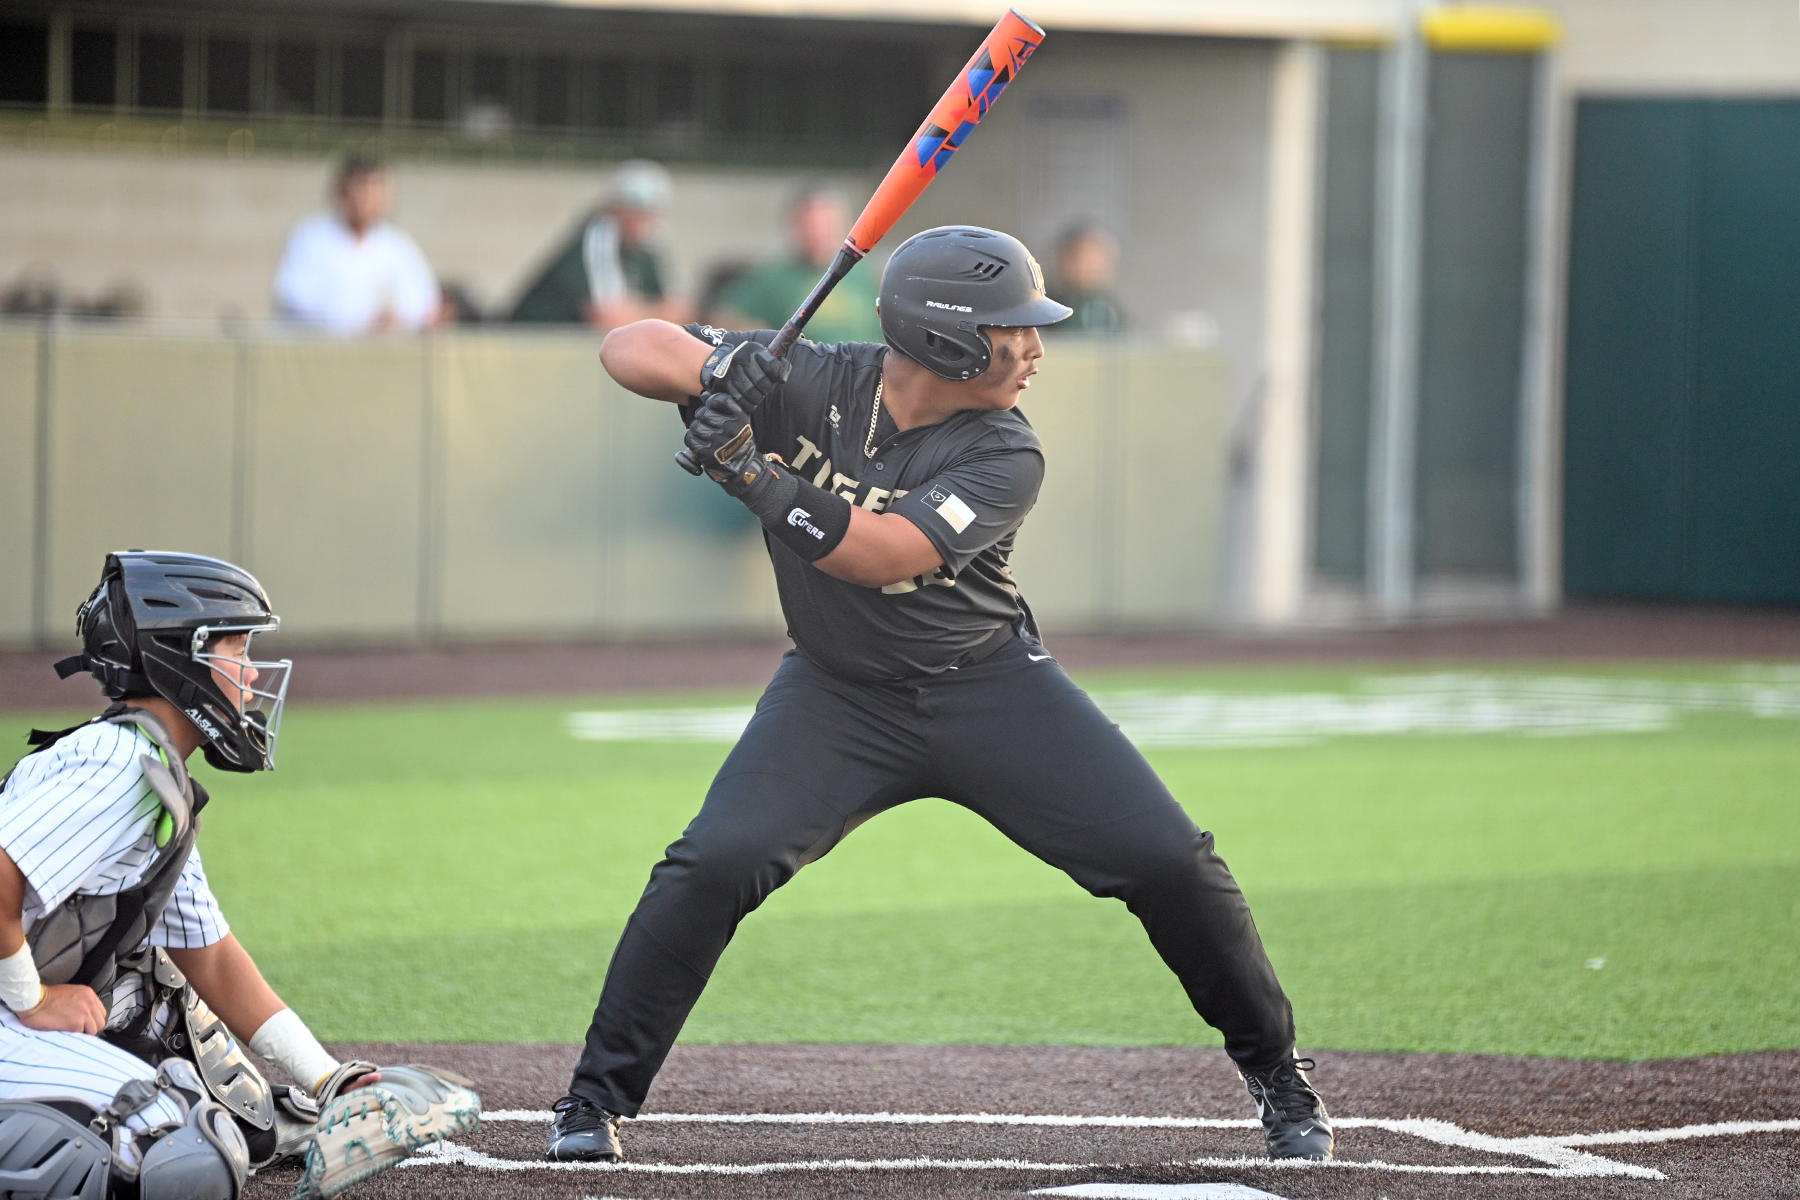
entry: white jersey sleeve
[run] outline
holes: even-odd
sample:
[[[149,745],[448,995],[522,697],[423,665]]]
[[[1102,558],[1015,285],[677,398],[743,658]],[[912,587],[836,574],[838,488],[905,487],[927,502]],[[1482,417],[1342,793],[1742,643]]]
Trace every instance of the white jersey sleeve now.
[[[22,758],[0,796],[0,846],[20,869],[30,889],[25,908],[26,926],[79,891],[88,894],[113,894],[138,881],[155,854],[154,829],[161,807],[143,774],[141,756],[155,753],[150,743],[131,727],[100,721],[66,737],[48,749]]]
[[[151,930],[148,940],[150,945],[170,949],[199,949],[222,940],[231,929],[211,889],[204,870],[197,846],[189,857],[157,925]]]

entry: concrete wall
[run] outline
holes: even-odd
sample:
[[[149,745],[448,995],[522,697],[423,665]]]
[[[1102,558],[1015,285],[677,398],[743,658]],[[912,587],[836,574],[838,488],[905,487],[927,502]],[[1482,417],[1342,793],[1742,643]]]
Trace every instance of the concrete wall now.
[[[1800,91],[1800,7],[1791,0],[1565,0],[1559,5],[1566,29],[1559,59],[1562,86],[1570,91],[1712,94]]]
[[[0,324],[0,643],[66,645],[76,607],[93,586],[105,552],[121,548],[177,549],[228,557],[259,575],[284,616],[286,636],[315,642],[597,637],[702,637],[783,629],[759,528],[735,501],[673,466],[680,426],[668,406],[627,394],[607,380],[583,334],[465,334],[349,343],[277,338],[178,337]],[[1047,446],[1048,478],[1014,556],[1014,574],[1048,628],[1197,627],[1217,615],[1220,516],[1225,472],[1223,372],[1216,355],[1200,350],[1077,340],[1055,346],[1025,408]],[[1183,469],[1168,470],[1165,445],[1182,446]]]

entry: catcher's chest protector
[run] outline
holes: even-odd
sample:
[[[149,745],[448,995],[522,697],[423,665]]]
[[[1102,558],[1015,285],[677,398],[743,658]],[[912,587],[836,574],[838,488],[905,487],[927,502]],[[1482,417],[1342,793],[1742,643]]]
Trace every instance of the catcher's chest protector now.
[[[104,996],[117,976],[119,958],[138,949],[159,920],[195,843],[199,812],[207,800],[205,790],[191,778],[167,731],[155,717],[142,710],[115,705],[98,719],[139,728],[162,753],[141,755],[140,766],[165,811],[158,828],[169,833],[140,883],[112,895],[74,895],[35,924],[27,939],[43,984],[84,984]],[[76,726],[56,734],[34,737],[39,752],[84,726]]]

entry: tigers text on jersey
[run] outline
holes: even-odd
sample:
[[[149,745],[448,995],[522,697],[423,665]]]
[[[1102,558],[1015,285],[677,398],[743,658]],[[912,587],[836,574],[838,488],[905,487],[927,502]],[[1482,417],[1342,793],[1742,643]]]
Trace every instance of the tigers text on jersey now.
[[[114,895],[139,883],[156,857],[155,829],[162,807],[144,776],[139,758],[156,752],[152,743],[132,726],[97,721],[20,760],[0,797],[0,846],[20,870],[28,885],[22,917],[27,934],[42,916],[74,895]],[[160,919],[149,935],[149,944],[171,949],[198,949],[224,939],[230,929],[206,879],[197,848],[190,855]]]
[[[899,431],[885,406],[877,414],[871,442],[871,416],[887,347],[863,342],[822,346],[802,339],[787,354],[792,374],[751,416],[759,451],[777,454],[802,477],[868,510],[897,512],[923,530],[943,559],[939,570],[879,589],[835,579],[766,537],[788,630],[801,651],[827,669],[856,680],[894,680],[936,674],[951,667],[1005,624],[1030,625],[1030,616],[1007,566],[1016,531],[1035,502],[1045,470],[1041,444],[1025,417],[1015,409],[962,411],[937,424]],[[775,332],[736,333],[691,324],[687,331],[713,345],[772,341]]]

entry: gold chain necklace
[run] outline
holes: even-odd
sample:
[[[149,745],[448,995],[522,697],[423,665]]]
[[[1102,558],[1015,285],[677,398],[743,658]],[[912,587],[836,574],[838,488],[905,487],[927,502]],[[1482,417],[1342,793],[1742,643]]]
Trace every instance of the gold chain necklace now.
[[[868,435],[865,441],[865,459],[872,458],[874,451],[874,438],[881,405],[885,376],[884,372],[878,381],[874,398]]]

